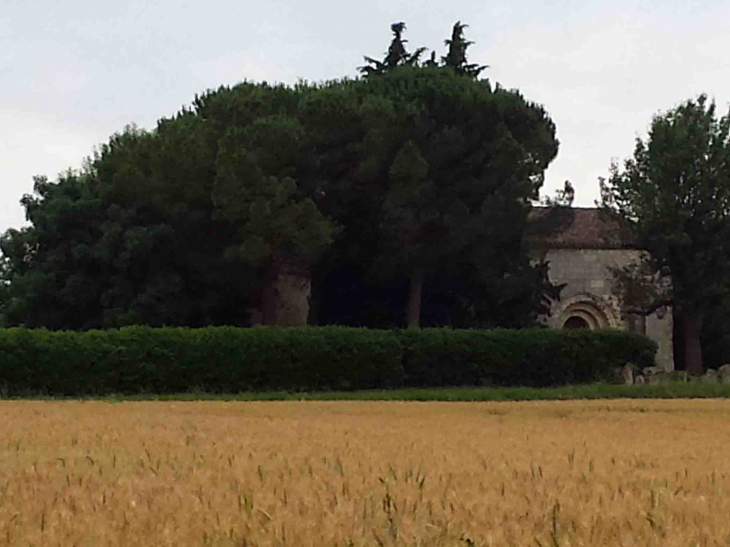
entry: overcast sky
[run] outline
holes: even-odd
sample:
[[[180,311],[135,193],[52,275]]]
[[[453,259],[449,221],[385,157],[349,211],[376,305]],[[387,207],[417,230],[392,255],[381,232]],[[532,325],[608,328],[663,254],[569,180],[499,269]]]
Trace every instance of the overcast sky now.
[[[370,0],[362,3],[336,0],[205,0],[0,0],[0,231],[24,224],[21,195],[32,191],[32,176],[39,174],[55,179],[59,172],[79,166],[95,147],[132,122],[147,129],[191,102],[196,93],[245,80],[293,83],[300,79],[316,81],[356,75],[365,55],[381,58],[391,39],[389,24],[405,20],[410,47],[425,46],[445,54],[443,43],[457,19],[470,25],[465,36],[477,43],[469,49],[470,61],[491,66],[483,75],[507,88],[519,88],[527,99],[544,105],[556,124],[561,149],[548,171],[545,191],[550,194],[568,178],[576,188],[576,205],[591,206],[598,195],[597,177],[606,175],[612,159],[631,156],[636,135],[644,136],[653,116],[703,92],[715,98],[722,114],[727,111],[730,93],[730,1],[646,0],[641,2],[573,0],[545,2],[517,0],[507,2]]]

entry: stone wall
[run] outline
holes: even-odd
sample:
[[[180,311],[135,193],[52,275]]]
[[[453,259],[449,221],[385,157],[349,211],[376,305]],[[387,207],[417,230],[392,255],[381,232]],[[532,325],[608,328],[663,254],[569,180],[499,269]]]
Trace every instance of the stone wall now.
[[[643,251],[629,249],[552,249],[542,253],[541,258],[549,262],[549,279],[556,284],[566,284],[559,301],[553,301],[550,316],[542,319],[546,324],[554,328],[619,328],[633,330],[646,335],[658,343],[657,364],[667,371],[674,370],[672,338],[672,314],[670,309],[661,309],[647,317],[629,316],[622,315],[620,298],[614,293],[613,277],[609,268],[623,267],[639,259]]]

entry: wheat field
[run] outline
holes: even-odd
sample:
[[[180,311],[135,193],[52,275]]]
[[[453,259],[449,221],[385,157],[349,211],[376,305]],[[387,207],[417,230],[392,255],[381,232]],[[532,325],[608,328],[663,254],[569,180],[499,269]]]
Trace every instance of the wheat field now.
[[[209,545],[213,546],[374,545],[688,546],[730,545],[730,403],[718,400],[516,402],[512,403],[270,402],[76,402],[0,401],[0,546]]]

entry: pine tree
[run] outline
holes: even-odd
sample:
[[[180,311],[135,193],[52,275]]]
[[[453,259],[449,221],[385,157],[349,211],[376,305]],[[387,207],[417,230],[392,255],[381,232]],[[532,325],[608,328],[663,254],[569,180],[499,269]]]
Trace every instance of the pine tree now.
[[[471,64],[467,62],[467,48],[475,43],[464,39],[464,29],[469,26],[458,21],[453,26],[451,38],[444,41],[448,48],[448,52],[446,56],[441,58],[444,66],[450,67],[460,74],[476,79],[482,71],[488,67],[488,65]]]
[[[406,29],[406,24],[402,22],[391,24],[391,30],[393,33],[393,38],[383,61],[379,61],[369,56],[363,56],[368,65],[358,67],[358,70],[367,77],[375,75],[381,75],[400,66],[418,66],[421,55],[428,49],[424,47],[419,48],[413,53],[409,53],[406,48],[405,44],[409,41],[403,38],[403,34]]]

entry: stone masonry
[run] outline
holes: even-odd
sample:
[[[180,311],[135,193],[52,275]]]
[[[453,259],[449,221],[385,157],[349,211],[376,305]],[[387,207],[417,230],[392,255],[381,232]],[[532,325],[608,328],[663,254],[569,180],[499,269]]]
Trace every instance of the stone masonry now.
[[[630,239],[614,224],[602,217],[597,209],[576,208],[570,211],[571,217],[556,230],[541,235],[534,252],[535,258],[549,261],[549,279],[556,284],[566,284],[561,293],[560,299],[552,302],[550,315],[542,318],[543,322],[552,328],[612,328],[627,329],[644,334],[658,343],[657,364],[668,372],[674,370],[672,335],[673,328],[671,308],[661,308],[649,316],[627,315],[622,309],[622,302],[614,290],[613,276],[609,268],[619,268],[638,260],[644,252],[632,245]],[[543,213],[538,209],[532,217]]]

